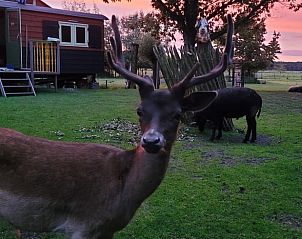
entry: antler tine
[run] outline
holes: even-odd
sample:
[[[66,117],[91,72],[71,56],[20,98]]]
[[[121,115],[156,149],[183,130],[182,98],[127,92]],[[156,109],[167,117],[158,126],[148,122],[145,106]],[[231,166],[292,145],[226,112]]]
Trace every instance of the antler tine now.
[[[232,38],[233,38],[234,30],[234,26],[232,18],[230,14],[228,14],[227,17],[227,38],[225,47],[224,52],[224,53],[228,53],[229,58],[228,59],[228,64],[232,64],[233,57],[234,53],[234,44]]]
[[[118,27],[116,20],[116,18],[113,14],[112,19],[112,27],[114,34],[114,38],[112,37],[110,38],[111,46],[112,48],[110,52],[108,52],[108,59],[109,63],[114,70],[118,73],[126,78],[126,79],[135,83],[139,86],[141,97],[142,97],[148,93],[152,92],[154,89],[152,82],[145,78],[135,74],[125,68],[123,59],[122,50],[122,46],[121,39]]]
[[[232,60],[234,52],[234,47],[232,39],[233,35],[234,28],[233,21],[231,15],[228,14],[227,17],[228,26],[227,33],[227,38],[223,55],[218,65],[212,69],[209,73],[206,74],[201,76],[193,77],[189,83],[185,86],[188,88],[197,85],[201,83],[204,83],[213,79],[217,77],[225,71],[228,65],[232,63]]]
[[[121,39],[118,27],[117,22],[115,15],[113,15],[112,18],[112,29],[114,33],[115,38],[111,37],[114,41],[115,44],[111,46],[114,50],[117,58],[118,59],[122,62],[122,46]],[[111,45],[113,43],[112,39],[111,41]]]
[[[185,76],[183,79],[172,86],[171,91],[176,97],[182,98],[185,94],[187,84],[188,84],[194,75],[196,71],[200,65],[200,64],[198,61]]]
[[[196,63],[195,63],[191,70],[190,70],[181,82],[185,83],[184,84],[192,79],[194,75],[198,68],[199,66],[200,68],[200,63],[198,62]]]
[[[189,83],[189,82],[193,77],[195,73],[198,68],[199,66],[200,68],[200,63],[198,62],[196,63],[195,63],[193,67],[191,69],[185,76],[184,78],[174,85],[173,84],[172,90],[174,90],[182,87]]]

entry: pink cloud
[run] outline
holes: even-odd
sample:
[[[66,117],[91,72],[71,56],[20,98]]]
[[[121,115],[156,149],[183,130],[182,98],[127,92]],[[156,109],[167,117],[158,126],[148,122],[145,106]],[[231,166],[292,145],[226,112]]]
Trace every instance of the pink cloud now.
[[[298,56],[302,57],[302,50],[285,50],[281,52],[283,53],[282,54],[286,56]]]

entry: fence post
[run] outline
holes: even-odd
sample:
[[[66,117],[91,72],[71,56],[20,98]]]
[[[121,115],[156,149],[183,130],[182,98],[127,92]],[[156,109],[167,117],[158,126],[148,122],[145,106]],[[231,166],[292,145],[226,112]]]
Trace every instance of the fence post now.
[[[33,41],[30,41],[29,43],[30,59],[30,79],[33,86],[34,87],[35,87],[34,76],[34,56]]]

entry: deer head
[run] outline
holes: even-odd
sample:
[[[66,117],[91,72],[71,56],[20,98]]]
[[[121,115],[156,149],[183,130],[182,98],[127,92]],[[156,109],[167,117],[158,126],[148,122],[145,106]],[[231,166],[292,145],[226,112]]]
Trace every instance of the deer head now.
[[[185,96],[186,90],[191,87],[208,81],[215,78],[224,72],[227,66],[231,63],[233,54],[233,46],[232,42],[233,28],[232,18],[228,14],[228,31],[226,44],[223,56],[219,64],[206,75],[193,77],[200,63],[196,63],[183,79],[176,84],[169,90],[155,90],[152,82],[149,77],[142,77],[127,70],[124,66],[122,51],[122,44],[115,16],[112,17],[112,27],[114,34],[114,38],[110,37],[112,49],[108,54],[109,62],[113,69],[128,80],[136,83],[139,87],[140,96],[142,101],[137,110],[143,135],[140,143],[147,153],[157,153],[161,150],[170,150],[173,143],[176,137],[177,129],[182,113],[186,111],[192,111],[201,110],[205,108],[214,100],[217,95],[216,91],[210,92],[198,92]]]

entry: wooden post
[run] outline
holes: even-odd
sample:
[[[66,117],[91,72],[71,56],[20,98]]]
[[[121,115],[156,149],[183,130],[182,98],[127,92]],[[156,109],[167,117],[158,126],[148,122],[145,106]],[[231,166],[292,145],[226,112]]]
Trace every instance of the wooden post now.
[[[55,75],[55,92],[57,92],[58,86],[58,75]]]
[[[29,43],[30,59],[30,71],[31,71],[30,75],[30,79],[32,83],[33,87],[35,87],[34,76],[34,50],[33,41],[30,41]]]
[[[131,52],[131,56],[130,63],[131,69],[129,70],[135,74],[137,74],[137,70],[138,56],[138,52],[139,44],[133,43],[132,42]],[[129,81],[127,82],[128,84],[128,89],[135,88],[135,84],[133,82]]]
[[[56,50],[57,48],[56,54],[56,58],[57,56],[56,61],[57,61],[56,64],[56,72],[59,76],[61,74],[60,61],[60,45],[57,41],[56,44]]]

